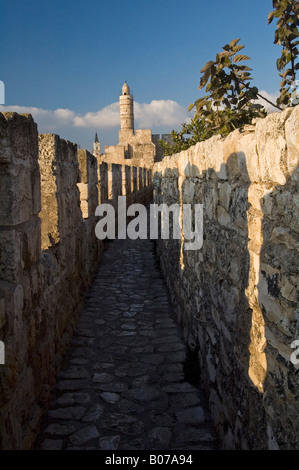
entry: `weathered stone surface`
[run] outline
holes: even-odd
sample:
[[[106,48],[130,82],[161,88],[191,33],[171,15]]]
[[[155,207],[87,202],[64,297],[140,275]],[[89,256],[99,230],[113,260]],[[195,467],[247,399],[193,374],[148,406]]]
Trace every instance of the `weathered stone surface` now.
[[[91,425],[89,426],[84,427],[73,434],[71,435],[69,439],[71,444],[76,445],[81,447],[84,446],[88,445],[90,442],[99,437],[98,429],[94,426]]]
[[[101,425],[102,426],[108,429],[115,430],[122,433],[134,436],[143,433],[144,429],[144,425],[142,421],[137,419],[132,416],[125,415],[121,414],[114,413],[107,417],[102,420]]]
[[[168,449],[169,447],[172,435],[170,428],[166,427],[155,427],[149,434],[150,440],[155,444],[159,446],[164,449]]]
[[[49,411],[49,417],[54,419],[57,420],[72,420],[81,419],[85,412],[85,408],[78,406],[76,407],[69,407],[54,409]]]
[[[105,392],[101,393],[101,396],[104,401],[108,403],[113,403],[113,404],[117,402],[120,398],[121,397],[117,394],[112,392]]]
[[[41,448],[43,449],[41,450],[48,450],[46,451],[53,450],[61,450],[63,445],[63,440],[61,439],[48,439],[44,441]]]
[[[185,381],[184,362],[186,357],[185,346],[180,329],[173,316],[172,307],[168,299],[166,287],[155,262],[152,242],[148,240],[116,240],[105,250],[98,273],[84,306],[77,330],[63,364],[56,388],[57,397],[52,404],[51,409],[44,417],[44,425],[37,439],[36,448],[40,450],[42,443],[51,436],[45,432],[52,424],[71,425],[77,428],[72,434],[64,436],[63,449],[87,449],[96,448],[104,450],[176,449],[176,443],[188,422],[192,421],[192,427],[198,431],[198,436],[212,435],[209,413],[205,408],[203,423],[198,409],[207,405],[202,398],[202,389]],[[201,443],[189,441],[186,433],[184,440],[179,441],[182,448],[187,449],[191,446],[217,448],[217,440]],[[90,338],[92,332],[95,340],[86,350],[84,343],[76,342],[76,334]],[[137,334],[132,342],[130,338],[122,338],[126,343],[119,344],[119,332],[133,331]],[[82,408],[77,418],[66,410]],[[77,379],[84,369],[88,373],[89,379]],[[59,421],[50,414],[53,409],[58,415]],[[132,309],[134,316],[125,315]],[[74,362],[80,358],[84,358],[84,362]],[[66,391],[71,385],[73,392]],[[87,424],[92,427],[86,430]]]
[[[100,438],[99,443],[99,449],[104,450],[117,450],[120,442],[120,436],[107,436],[109,437],[104,437]]]
[[[187,341],[191,349],[198,348],[199,365],[208,395],[214,423],[226,448],[263,449],[276,444],[278,449],[295,449],[298,445],[297,420],[293,405],[288,403],[290,392],[297,387],[298,382],[290,357],[290,345],[298,336],[298,280],[298,242],[299,225],[298,172],[299,164],[298,137],[299,133],[298,120],[299,106],[258,120],[250,129],[236,130],[223,140],[218,136],[196,145],[189,153],[185,151],[167,158],[154,165],[154,203],[181,204],[188,201],[192,206],[203,203],[203,244],[201,249],[192,251],[182,250],[184,239],[178,240],[157,240],[157,252],[160,264]],[[176,193],[172,187],[175,174],[179,174]],[[266,437],[270,428],[271,438]],[[162,390],[170,391],[170,385]]]
[[[95,404],[91,409],[86,412],[82,419],[82,422],[97,422],[102,415],[104,410],[104,406],[100,404]]]
[[[204,411],[202,407],[195,407],[182,411],[176,413],[176,416],[179,422],[187,424],[196,424],[203,423],[205,420],[205,416]]]
[[[298,106],[257,121],[256,130],[234,131],[226,139],[216,136],[178,155],[165,159],[155,166],[155,202],[204,204],[204,242],[201,250],[187,251],[179,240],[159,240],[156,246],[159,259],[179,321],[183,324],[185,338],[191,349],[198,352],[201,373],[215,425],[225,448],[259,449],[264,448],[293,449],[298,447],[296,400],[297,381],[296,368],[291,361],[291,344],[298,336],[298,235],[299,231],[298,166]],[[39,163],[37,129],[31,117],[0,113],[1,241],[4,247],[0,256],[0,333],[5,342],[6,361],[1,378],[1,447],[6,448],[31,448],[43,406],[48,402],[63,355],[69,346],[82,305],[82,299],[93,279],[101,249],[94,235],[94,210],[98,188],[101,203],[110,198],[116,208],[117,195],[128,194],[127,204],[147,201],[152,192],[145,169],[108,162],[101,164],[97,183],[95,159],[84,150],[79,164],[76,146],[50,133],[39,137]],[[54,434],[41,436],[41,448],[97,448],[100,438],[110,438],[113,430],[120,439],[118,446],[124,448],[145,447],[149,435],[157,445],[206,447],[214,445],[213,439],[208,440],[207,412],[201,413],[203,405],[193,386],[182,381],[183,364],[186,359],[183,342],[174,339],[175,327],[165,288],[156,267],[152,243],[145,240],[117,240],[106,252],[106,260],[87,300],[82,323],[74,335],[73,348],[57,382],[57,397],[49,411],[47,425]],[[66,434],[61,441],[59,434],[70,430],[75,425],[72,442]],[[184,403],[180,398],[184,393],[192,397]],[[177,426],[170,424],[175,418]]]
[[[95,210],[99,202],[107,201],[109,192],[111,204],[116,208],[118,195],[127,194],[127,204],[148,202],[152,198],[151,169],[140,168],[132,164],[112,165],[99,161],[86,150],[77,149],[77,145],[62,139],[56,134],[38,134],[37,126],[30,115],[20,115],[16,113],[0,113],[0,338],[5,344],[6,365],[2,365],[0,406],[1,448],[6,449],[32,448],[42,408],[47,407],[62,359],[69,346],[82,306],[82,301],[94,278],[103,249],[103,243],[95,237]],[[94,323],[86,328],[79,329],[74,341],[85,347],[79,356],[73,356],[72,369],[61,371],[60,392],[74,392],[73,397],[64,395],[57,399],[57,409],[87,402],[74,396],[81,391],[87,393],[86,386],[92,379],[94,373],[86,368],[86,364],[94,360],[93,342],[97,339],[92,334]],[[119,308],[119,314],[131,308],[126,293]],[[48,445],[61,447],[61,440],[49,440]],[[91,311],[100,313],[98,300]],[[142,309],[138,308],[129,313],[135,314]],[[116,344],[114,336],[109,343]],[[105,321],[98,316],[95,321]]]
[[[74,433],[76,430],[75,426],[71,424],[60,424],[56,423],[48,426],[45,430],[45,434],[47,434],[53,437],[60,437],[67,436]]]

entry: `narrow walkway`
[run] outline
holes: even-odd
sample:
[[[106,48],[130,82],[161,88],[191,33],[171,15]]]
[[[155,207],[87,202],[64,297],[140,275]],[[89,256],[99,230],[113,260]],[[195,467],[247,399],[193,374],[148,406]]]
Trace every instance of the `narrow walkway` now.
[[[186,348],[172,311],[164,281],[156,264],[153,241],[147,240],[116,240],[110,243],[102,258],[97,276],[86,300],[84,309],[58,379],[55,398],[43,421],[41,432],[36,443],[36,449],[53,450],[83,449],[124,450],[186,450],[217,449],[217,444],[202,391],[185,380],[183,368],[186,357]]]

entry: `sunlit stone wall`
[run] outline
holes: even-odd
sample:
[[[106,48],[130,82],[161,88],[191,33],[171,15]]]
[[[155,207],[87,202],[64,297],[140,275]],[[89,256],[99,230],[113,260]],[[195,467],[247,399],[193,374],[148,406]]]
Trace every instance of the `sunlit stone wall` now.
[[[190,204],[203,204],[203,244],[200,250],[186,251],[183,229],[181,239],[158,240],[157,247],[160,263],[188,343],[198,354],[201,370],[216,427],[225,448],[258,449],[297,449],[299,444],[298,398],[298,366],[294,362],[292,343],[299,339],[298,279],[299,252],[299,106],[261,119],[242,132],[237,129],[224,139],[216,136],[154,165],[154,199],[157,204]]]

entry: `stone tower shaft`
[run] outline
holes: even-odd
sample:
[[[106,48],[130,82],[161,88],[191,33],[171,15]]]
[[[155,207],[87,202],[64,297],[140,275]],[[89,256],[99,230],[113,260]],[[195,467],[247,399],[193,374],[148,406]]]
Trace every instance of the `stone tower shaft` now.
[[[122,94],[119,98],[120,106],[120,118],[121,130],[130,130],[134,132],[134,123],[133,100],[133,95],[130,94],[130,89],[126,82],[125,82],[122,88]]]

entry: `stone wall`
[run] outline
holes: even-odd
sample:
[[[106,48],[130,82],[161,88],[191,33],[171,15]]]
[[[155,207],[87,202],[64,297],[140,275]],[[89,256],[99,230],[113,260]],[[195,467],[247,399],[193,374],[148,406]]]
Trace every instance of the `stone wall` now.
[[[126,164],[129,159],[130,165],[141,166],[141,167],[152,168],[155,160],[156,152],[156,146],[152,138],[151,130],[147,130],[137,129],[135,135],[133,129],[121,129],[119,132],[119,144],[112,146],[105,146],[105,155],[102,157],[104,162],[111,163]]]
[[[64,354],[68,347],[87,292],[97,269],[104,245],[95,236],[95,209],[102,199],[115,205],[118,195],[124,195],[124,186],[130,187],[130,198],[135,201],[144,202],[153,196],[149,179],[146,187],[141,187],[136,167],[129,172],[121,165],[98,165],[95,157],[85,150],[77,150],[77,146],[53,134],[38,135],[37,127],[30,115],[21,115],[14,113],[0,113],[0,190],[1,194],[0,217],[0,340],[5,348],[5,363],[0,365],[0,449],[30,449],[34,442],[42,414],[49,402],[57,374]],[[142,169],[143,174],[149,174],[146,169]]]
[[[299,257],[299,204],[298,193],[299,171],[299,106],[260,120],[243,132],[236,130],[225,139],[216,136],[189,149],[155,164],[153,182],[155,203],[190,205],[203,204],[203,244],[200,250],[186,251],[183,230],[181,239],[157,240],[157,250],[160,263],[188,345],[198,355],[202,379],[205,385],[215,425],[224,448],[231,449],[299,449],[298,389],[298,367],[291,360],[292,351],[291,343],[299,338],[298,275]]]

